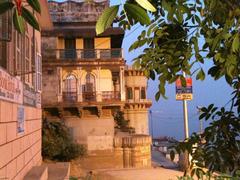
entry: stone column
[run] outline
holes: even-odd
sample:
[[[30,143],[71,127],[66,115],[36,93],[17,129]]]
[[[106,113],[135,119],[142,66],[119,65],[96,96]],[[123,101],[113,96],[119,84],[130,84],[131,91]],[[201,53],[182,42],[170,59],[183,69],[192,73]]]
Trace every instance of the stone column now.
[[[126,97],[125,89],[125,85],[124,70],[124,66],[121,66],[120,69],[120,89],[121,101],[125,101]]]
[[[77,67],[78,72],[77,87],[77,102],[82,102],[83,101],[82,98],[82,91],[81,76],[81,72],[82,68],[81,67]]]
[[[131,167],[131,149],[127,147],[123,147],[123,164],[124,168],[128,168]]]
[[[58,102],[62,102],[62,90],[63,86],[62,71],[62,67],[57,67],[57,71],[58,83],[59,81],[58,86],[57,96],[58,98]]]
[[[96,100],[97,102],[101,102],[102,100],[102,92],[100,90],[100,75],[101,67],[97,67],[97,71],[96,84]]]

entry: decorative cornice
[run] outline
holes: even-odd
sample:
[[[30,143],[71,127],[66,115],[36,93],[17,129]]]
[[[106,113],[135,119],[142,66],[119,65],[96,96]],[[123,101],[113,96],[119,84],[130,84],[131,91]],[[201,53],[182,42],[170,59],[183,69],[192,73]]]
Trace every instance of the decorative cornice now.
[[[49,10],[52,17],[52,21],[56,23],[63,22],[96,22],[98,18],[105,8],[109,7],[109,1],[107,0],[87,0],[89,1],[83,0],[70,0],[61,2],[53,1],[52,0],[48,2],[49,6]]]

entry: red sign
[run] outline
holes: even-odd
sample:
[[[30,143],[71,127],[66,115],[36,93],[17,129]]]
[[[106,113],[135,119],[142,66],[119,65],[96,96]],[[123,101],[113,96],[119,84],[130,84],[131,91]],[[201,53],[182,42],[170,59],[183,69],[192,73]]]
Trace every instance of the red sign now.
[[[186,82],[186,86],[189,87],[193,86],[192,85],[192,78],[185,78]],[[176,87],[182,87],[181,80],[182,79],[177,79],[176,82]]]
[[[180,78],[176,80],[176,100],[192,100],[192,79],[190,78],[185,78],[186,82],[186,87],[183,87],[182,85],[181,80]]]

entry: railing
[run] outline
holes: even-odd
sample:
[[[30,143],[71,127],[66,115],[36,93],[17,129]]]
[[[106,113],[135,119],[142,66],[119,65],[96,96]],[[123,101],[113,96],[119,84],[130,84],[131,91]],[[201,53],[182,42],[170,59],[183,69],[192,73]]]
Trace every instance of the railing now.
[[[102,99],[103,101],[114,100],[120,100],[120,92],[114,91],[103,91],[102,94]]]
[[[104,59],[121,58],[123,57],[122,50],[121,48],[117,49],[47,49],[43,50],[42,54],[44,59],[59,59],[64,60],[68,59],[72,60],[83,59]]]
[[[102,91],[102,96],[101,96],[102,101],[121,100],[120,92],[116,91]],[[63,101],[66,102],[77,102],[77,92],[64,92],[62,93]],[[96,96],[96,92],[83,92],[82,95],[82,101],[85,102],[96,102],[97,100]]]
[[[77,100],[77,93],[75,92],[63,92],[63,101],[70,102],[76,102]]]
[[[87,102],[92,101],[96,101],[96,92],[83,92],[82,97],[83,95],[83,102],[86,101]]]

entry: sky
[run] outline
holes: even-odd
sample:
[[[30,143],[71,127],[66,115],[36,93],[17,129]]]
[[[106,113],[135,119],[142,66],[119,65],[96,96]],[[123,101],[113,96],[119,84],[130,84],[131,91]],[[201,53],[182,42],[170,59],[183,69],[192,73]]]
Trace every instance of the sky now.
[[[152,133],[154,137],[161,136],[171,136],[180,139],[184,139],[183,114],[183,105],[182,101],[175,101],[175,84],[169,85],[166,86],[166,96],[169,98],[166,100],[162,98],[157,102],[156,102],[154,97],[158,87],[158,81],[148,80],[148,98],[152,100],[153,103],[151,108],[152,116],[149,116],[150,125],[149,130],[151,135]],[[203,81],[196,81],[193,75],[193,100],[188,102],[189,129],[190,133],[199,131],[200,127],[200,122],[198,118],[199,113],[196,106],[207,106],[213,103],[218,107],[225,106],[231,97],[231,89],[228,85],[223,78],[215,82],[210,76],[206,76],[206,79]],[[142,49],[137,50],[130,52],[128,50],[131,44],[136,41],[137,37],[144,28],[139,25],[135,25],[137,26],[132,27],[130,31],[125,31],[125,36],[122,47],[124,50],[124,55],[128,65],[133,64],[132,60],[136,57],[141,53],[142,53]],[[206,61],[206,63],[202,66],[206,73],[211,66],[211,61]],[[120,3],[120,0],[111,0],[111,5]],[[203,122],[203,126],[206,127],[208,123]]]
[[[149,116],[149,129],[150,133],[155,137],[160,136],[170,136],[174,137],[178,139],[183,139],[184,135],[183,118],[183,106],[181,101],[175,101],[175,84],[170,85],[166,85],[166,96],[169,98],[166,100],[161,98],[157,103],[154,99],[155,93],[157,92],[158,82],[150,80],[148,82],[148,92],[147,94],[149,99],[152,99],[152,107],[150,108],[152,112],[152,116]],[[193,100],[188,102],[189,129],[190,133],[194,132],[199,131],[200,127],[200,123],[198,119],[199,112],[196,107],[199,106],[207,106],[213,103],[217,106],[224,106],[229,100],[231,96],[231,88],[226,84],[225,79],[221,79],[215,82],[211,77],[207,76],[203,82],[201,81],[196,81],[194,76],[193,79]],[[130,46],[137,38],[143,29],[140,25],[137,25],[130,30],[125,32],[125,36],[122,47],[124,50],[124,55],[128,65],[132,65],[132,60],[136,57],[141,53],[142,53],[142,49],[136,50],[130,53],[128,50]],[[206,72],[211,66],[211,61],[206,61],[206,63],[202,66]],[[125,0],[111,0],[111,5],[118,4]],[[205,127],[208,123],[203,122]]]
[[[183,139],[184,135],[183,118],[183,106],[182,101],[175,101],[175,84],[166,85],[166,96],[169,98],[166,100],[162,98],[157,102],[156,102],[154,97],[158,87],[158,81],[148,80],[148,98],[152,100],[153,103],[151,109],[153,117],[149,116],[150,126],[150,133],[155,136],[172,136],[178,139]],[[213,103],[217,106],[224,106],[228,102],[231,97],[231,89],[225,81],[225,79],[221,79],[215,82],[210,76],[206,76],[206,79],[203,81],[196,81],[193,75],[193,100],[188,102],[189,129],[190,133],[194,132],[199,131],[200,127],[200,122],[198,118],[199,113],[196,106],[207,106]],[[133,64],[132,60],[139,55],[142,51],[142,49],[129,52],[128,50],[131,44],[136,41],[137,37],[141,32],[144,28],[136,26],[129,31],[126,31],[124,40],[122,46],[124,50],[124,55],[128,65]],[[207,71],[211,66],[211,61],[204,63],[203,68]],[[208,123],[204,123],[205,127]],[[153,123],[153,131],[151,127]]]

